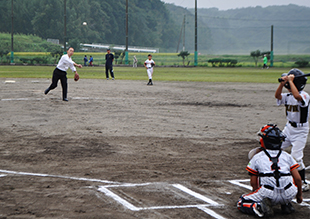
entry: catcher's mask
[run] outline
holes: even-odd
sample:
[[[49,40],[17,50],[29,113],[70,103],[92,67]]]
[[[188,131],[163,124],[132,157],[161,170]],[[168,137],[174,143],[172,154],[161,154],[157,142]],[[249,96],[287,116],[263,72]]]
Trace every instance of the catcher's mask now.
[[[268,124],[264,126],[261,129],[258,133],[259,136],[261,137],[260,140],[261,147],[272,150],[280,150],[281,146],[283,141],[285,141],[286,135],[274,124]]]
[[[298,90],[299,91],[303,90],[305,86],[307,81],[307,77],[300,77],[305,74],[300,70],[298,69],[293,69],[291,70],[287,73],[283,73],[282,76],[289,75],[293,74],[295,77],[298,76],[298,78],[294,78],[293,82],[296,87]],[[290,85],[288,82],[284,84],[285,88],[290,89]]]

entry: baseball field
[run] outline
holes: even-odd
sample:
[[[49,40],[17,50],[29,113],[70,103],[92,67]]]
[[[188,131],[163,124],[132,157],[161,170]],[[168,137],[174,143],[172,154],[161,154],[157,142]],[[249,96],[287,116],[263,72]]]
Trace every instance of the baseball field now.
[[[267,123],[276,123],[282,130],[286,121],[284,108],[276,106],[274,93],[278,85],[277,77],[291,69],[277,68],[268,70],[249,68],[154,68],[154,86],[147,86],[147,76],[144,68],[115,67],[116,80],[105,80],[103,67],[89,67],[78,70],[81,79],[75,83],[72,72],[68,71],[69,102],[62,101],[60,84],[46,96],[43,92],[50,85],[53,66],[0,66],[0,218],[142,218],[178,218],[182,219],[195,218],[255,218],[238,212],[236,205],[239,195],[250,192],[249,177],[245,169],[248,162],[247,153],[253,148],[258,146],[257,133],[260,128]],[[286,218],[298,219],[309,217],[310,203],[310,192],[304,194],[304,201],[301,205],[293,202],[296,212],[290,215],[283,215],[279,206],[275,207],[275,219]],[[304,161],[307,167],[307,177],[309,183],[310,147],[309,142],[304,151]],[[305,91],[310,93],[310,86],[306,84]],[[307,74],[310,69],[302,69]]]

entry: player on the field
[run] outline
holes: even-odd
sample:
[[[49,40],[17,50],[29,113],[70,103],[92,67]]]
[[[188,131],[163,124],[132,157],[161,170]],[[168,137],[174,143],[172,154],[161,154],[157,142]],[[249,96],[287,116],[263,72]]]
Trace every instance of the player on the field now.
[[[46,96],[49,92],[57,87],[58,80],[62,81],[61,82],[62,90],[63,101],[68,101],[67,96],[68,87],[67,78],[67,71],[69,67],[75,74],[75,77],[79,77],[75,67],[83,68],[81,64],[76,64],[71,58],[74,53],[74,49],[71,47],[67,50],[67,54],[64,54],[59,61],[54,71],[53,72],[52,82],[50,86],[43,92]]]
[[[148,77],[149,79],[149,83],[148,81],[147,85],[153,85],[152,79],[153,71],[153,67],[155,66],[155,62],[152,59],[152,55],[150,54],[149,53],[148,58],[144,63],[144,65],[147,70]]]
[[[310,99],[309,94],[304,91],[303,90],[306,84],[307,78],[302,76],[304,73],[298,69],[292,69],[286,74],[282,74],[282,81],[279,86],[275,93],[275,97],[278,105],[284,105],[286,109],[286,114],[287,122],[285,127],[283,131],[287,137],[286,141],[282,144],[282,150],[292,145],[291,154],[300,166],[298,169],[299,172],[303,181],[302,187],[304,192],[309,190],[309,186],[306,182],[305,171],[305,165],[303,161],[303,151],[306,145],[309,129],[308,119],[309,111],[309,103]],[[282,88],[285,87],[290,93],[282,93]],[[303,77],[294,78],[297,76],[301,76]]]
[[[302,203],[302,181],[297,169],[299,165],[290,154],[281,150],[282,141],[285,141],[285,135],[276,125],[268,124],[261,128],[259,135],[262,151],[254,155],[247,166],[247,170],[251,176],[250,181],[253,190],[251,193],[242,195],[237,203],[237,207],[241,212],[249,214],[254,214],[260,217],[268,217],[273,215],[273,211],[272,206],[280,204],[283,212],[287,214],[295,211],[290,201],[295,197],[296,197],[298,203]]]
[[[106,71],[106,78],[108,81],[109,77],[109,70],[113,81],[115,79],[114,76],[113,66],[114,56],[111,52],[111,51],[108,47],[107,52],[107,54],[105,56],[106,61],[105,65]]]

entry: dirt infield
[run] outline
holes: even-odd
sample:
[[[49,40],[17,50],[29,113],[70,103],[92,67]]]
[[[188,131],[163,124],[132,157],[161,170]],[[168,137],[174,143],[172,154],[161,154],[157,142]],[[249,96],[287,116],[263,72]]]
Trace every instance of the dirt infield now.
[[[235,205],[240,195],[248,192],[249,182],[240,182],[240,186],[230,183],[249,178],[245,169],[248,162],[247,152],[258,145],[256,134],[260,127],[268,122],[277,123],[282,130],[285,124],[284,108],[276,106],[274,96],[277,84],[208,83],[190,82],[155,82],[154,86],[146,86],[146,81],[96,80],[81,79],[78,83],[69,78],[69,102],[61,101],[61,85],[47,95],[42,93],[50,85],[50,79],[12,79],[15,83],[6,79],[0,79],[0,131],[1,135],[0,150],[0,218],[185,218],[255,218],[238,212]],[[293,204],[297,212],[288,216],[282,214],[279,207],[275,207],[275,218],[309,218],[310,192],[304,194],[305,205]],[[310,146],[307,145],[304,159],[306,166],[310,166]],[[310,93],[310,85],[305,90]]]

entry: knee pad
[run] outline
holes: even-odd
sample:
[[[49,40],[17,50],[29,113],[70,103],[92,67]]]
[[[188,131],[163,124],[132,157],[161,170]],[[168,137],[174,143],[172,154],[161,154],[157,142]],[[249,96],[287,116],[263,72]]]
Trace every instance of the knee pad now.
[[[240,210],[242,213],[251,214],[255,214],[253,210],[253,207],[256,203],[257,205],[257,202],[250,200],[246,200],[241,196],[237,203],[237,207],[239,211]]]

